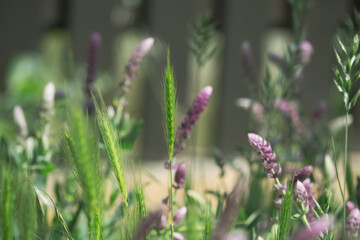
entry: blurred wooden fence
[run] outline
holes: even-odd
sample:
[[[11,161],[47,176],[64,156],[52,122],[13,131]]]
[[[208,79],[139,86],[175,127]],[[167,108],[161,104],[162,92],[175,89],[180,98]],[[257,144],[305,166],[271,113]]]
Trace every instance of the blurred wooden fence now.
[[[194,95],[192,91],[193,69],[194,62],[187,48],[188,30],[187,26],[200,14],[209,11],[218,23],[218,51],[215,57],[203,71],[201,85],[210,84],[216,86],[210,109],[200,125],[200,146],[217,146],[228,152],[233,152],[236,146],[244,143],[248,116],[246,112],[234,106],[235,98],[248,96],[246,84],[242,77],[239,49],[240,43],[246,40],[251,43],[255,57],[255,66],[263,67],[264,47],[267,41],[276,41],[276,37],[286,36],[290,22],[289,8],[285,0],[167,0],[45,0],[24,1],[20,0],[0,1],[0,77],[4,79],[5,70],[13,56],[24,51],[37,50],[43,34],[52,29],[63,29],[69,32],[76,62],[83,62],[87,57],[87,46],[89,34],[96,31],[103,35],[103,44],[100,60],[100,69],[109,70],[114,74],[121,75],[122,69],[118,67],[122,60],[117,61],[116,50],[122,49],[129,54],[132,49],[117,47],[116,43],[125,39],[130,30],[136,29],[141,32],[140,36],[154,36],[170,44],[172,52],[172,61],[174,65],[178,87],[180,104],[186,109]],[[328,94],[335,94],[332,79],[332,65],[334,61],[332,42],[335,31],[348,14],[351,14],[357,2],[349,0],[315,0],[314,5],[307,18],[309,40],[313,43],[315,51],[311,64],[306,70],[306,76],[302,84],[305,111],[310,111],[319,100],[330,98]],[[159,101],[159,90],[164,58],[154,59],[156,63],[150,76],[143,76],[137,85],[136,96],[133,96],[136,115],[146,121],[139,151],[143,157],[152,159],[165,156],[166,151],[161,122],[161,105]],[[353,133],[360,131],[360,103],[354,111],[356,121]],[[360,149],[360,137],[352,141],[354,148]],[[130,45],[135,47],[140,38]],[[5,81],[0,81],[2,89]],[[360,134],[350,134],[354,137]]]

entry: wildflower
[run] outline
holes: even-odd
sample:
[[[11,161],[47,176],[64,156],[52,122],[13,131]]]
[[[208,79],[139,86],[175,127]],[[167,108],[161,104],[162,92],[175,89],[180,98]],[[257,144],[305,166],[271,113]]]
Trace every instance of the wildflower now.
[[[156,210],[156,211],[149,213],[147,217],[137,226],[137,229],[134,235],[133,240],[135,240],[144,239],[151,230],[151,229],[156,222],[158,221],[160,217],[163,213],[163,210]]]
[[[28,135],[28,131],[27,124],[24,114],[23,110],[22,109],[19,105],[16,105],[13,111],[13,117],[14,121],[17,126],[18,127],[20,136],[25,137]]]
[[[88,63],[87,71],[87,75],[85,83],[85,91],[88,96],[90,96],[91,89],[90,88],[91,83],[94,81],[96,72],[96,66],[99,50],[101,45],[102,39],[101,35],[98,33],[93,33],[90,37]]]
[[[315,203],[313,195],[311,188],[311,183],[309,178],[302,182],[307,192],[307,198],[308,203],[309,211],[307,215],[308,217],[312,217],[314,213],[313,210],[315,207]]]
[[[125,72],[123,77],[123,81],[121,84],[121,86],[124,92],[128,92],[129,91],[129,87],[131,83],[135,78],[136,76],[135,72],[139,67],[144,56],[148,54],[148,53],[151,49],[154,43],[154,38],[150,37],[143,40],[134,51],[131,56],[125,68]]]
[[[174,240],[185,240],[185,237],[181,234],[177,232],[174,232],[173,235]]]
[[[320,236],[322,234],[329,230],[332,227],[333,223],[333,218],[331,217],[325,217],[318,219],[310,223],[310,230],[306,227],[305,227],[301,229],[294,235],[289,239],[293,240],[310,240]]]
[[[306,207],[308,204],[308,194],[306,189],[304,185],[301,181],[297,181],[295,184],[294,191],[294,193],[298,202],[302,204],[303,207]]]
[[[358,208],[354,208],[350,213],[347,218],[346,223],[346,231],[351,238],[355,238],[358,236],[360,227],[360,211]]]
[[[184,163],[180,163],[177,168],[175,175],[175,181],[177,184],[176,188],[183,188],[186,178],[186,164]]]
[[[162,230],[166,228],[167,224],[167,217],[163,214],[161,214],[158,219],[155,225],[155,229],[160,230]]]
[[[187,212],[187,208],[185,206],[181,208],[176,211],[173,217],[173,221],[175,225],[176,225],[180,224],[183,220]]]
[[[294,176],[294,180],[291,182],[296,183],[297,181],[301,181],[302,182],[308,178],[309,178],[313,171],[313,167],[311,165],[307,165],[309,166],[306,166],[296,171]]]
[[[250,44],[246,41],[241,44],[240,50],[242,63],[245,76],[249,81],[253,81],[255,77],[253,59],[253,57]]]
[[[298,112],[294,103],[281,99],[277,99],[274,103],[274,107],[282,112],[288,116],[291,122],[298,132],[300,132],[302,129],[302,123]]]
[[[279,164],[275,163],[276,158],[276,154],[272,151],[271,145],[264,139],[258,135],[253,133],[248,133],[248,136],[250,144],[259,154],[261,158],[262,163],[266,171],[269,178],[275,178],[281,174],[282,170],[281,171],[281,167]]]
[[[177,131],[176,135],[175,146],[175,152],[180,152],[184,149],[185,145],[184,141],[190,137],[189,134],[192,130],[195,124],[206,107],[212,94],[213,88],[210,86],[206,86],[206,87],[202,89],[195,99],[192,105],[188,111],[180,126]]]
[[[350,214],[351,211],[355,209],[355,204],[353,202],[349,201],[346,203],[346,206],[347,210]]]
[[[310,62],[311,56],[313,52],[313,48],[312,44],[308,41],[301,41],[298,46],[299,51],[299,55],[300,61],[301,63],[306,64]]]

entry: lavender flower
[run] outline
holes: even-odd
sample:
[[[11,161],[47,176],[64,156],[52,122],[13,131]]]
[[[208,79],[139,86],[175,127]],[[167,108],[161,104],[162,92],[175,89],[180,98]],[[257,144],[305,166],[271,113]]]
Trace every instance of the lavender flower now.
[[[294,184],[298,181],[300,181],[302,182],[308,178],[309,178],[313,171],[313,167],[311,165],[307,165],[309,166],[306,166],[296,171],[294,176],[294,180],[290,181],[293,182]]]
[[[315,203],[313,195],[311,188],[311,183],[309,178],[302,182],[305,187],[305,188],[307,192],[308,201],[309,211],[307,215],[309,219],[310,218],[314,215],[314,213],[313,209],[315,208]]]
[[[148,53],[151,49],[154,43],[154,38],[150,37],[143,40],[134,51],[131,56],[129,60],[129,61],[125,67],[125,72],[123,77],[123,81],[121,84],[121,86],[124,92],[128,92],[129,91],[129,87],[131,83],[135,78],[136,76],[135,72],[139,67],[144,56],[148,54]]]
[[[279,164],[275,163],[276,158],[276,154],[272,151],[271,145],[264,139],[258,135],[253,133],[248,133],[248,136],[250,144],[259,154],[261,158],[262,163],[266,171],[269,178],[275,178],[281,174],[281,168]]]
[[[22,109],[19,105],[16,105],[13,111],[13,117],[14,121],[18,128],[20,136],[25,138],[28,134],[28,129],[27,124],[24,113]]]
[[[294,103],[293,102],[289,102],[285,100],[281,99],[277,99],[274,103],[274,107],[282,112],[288,116],[291,121],[291,122],[298,132],[301,132],[302,128],[302,123],[298,112]]]
[[[96,65],[98,57],[99,50],[101,45],[102,39],[101,35],[98,33],[94,33],[90,36],[89,45],[89,51],[88,62],[87,75],[85,83],[85,91],[88,96],[90,96],[91,89],[90,88],[91,83],[94,81],[96,73]]]
[[[358,208],[354,208],[350,213],[347,218],[346,223],[346,231],[350,238],[355,238],[359,235],[360,223],[360,211]]]
[[[167,217],[163,214],[161,214],[161,217],[160,215],[155,225],[155,229],[160,230],[162,230],[166,228],[167,224]]]
[[[180,224],[183,220],[187,212],[187,208],[185,206],[181,208],[176,211],[173,217],[173,221],[175,225],[176,225]]]
[[[184,163],[180,163],[177,167],[177,169],[175,175],[175,181],[177,184],[178,185],[173,187],[180,189],[181,188],[183,188],[186,178],[186,164]]]
[[[147,217],[137,226],[137,229],[134,235],[133,240],[137,240],[144,239],[151,230],[152,226],[157,222],[163,213],[163,210],[156,210],[156,211],[149,213]]]
[[[188,111],[180,126],[177,131],[176,135],[175,146],[175,152],[181,152],[185,147],[185,143],[184,141],[190,137],[189,133],[191,132],[195,124],[206,107],[212,94],[213,88],[210,86],[206,86],[206,87],[202,89],[195,99],[192,105]]]
[[[177,232],[174,232],[173,235],[174,240],[185,240],[185,237],[181,234]]]
[[[333,223],[333,218],[331,217],[325,217],[318,219],[310,223],[310,230],[306,227],[305,227],[301,229],[294,235],[289,239],[293,240],[310,240],[315,238],[319,236],[327,231],[332,227]]]
[[[254,71],[253,56],[249,42],[248,43],[247,41],[242,43],[240,48],[242,64],[243,64],[243,68],[245,77],[250,81],[254,81],[255,75]]]
[[[299,43],[298,47],[299,51],[299,55],[300,61],[302,64],[306,64],[310,62],[311,56],[313,52],[313,48],[312,44],[308,41],[303,41]]]
[[[353,202],[349,201],[346,203],[346,206],[347,210],[349,213],[356,208],[355,204]]]
[[[294,191],[295,197],[296,195],[296,200],[300,203],[301,203],[303,207],[306,207],[308,204],[308,196],[307,191],[304,185],[301,181],[297,181],[295,184]]]

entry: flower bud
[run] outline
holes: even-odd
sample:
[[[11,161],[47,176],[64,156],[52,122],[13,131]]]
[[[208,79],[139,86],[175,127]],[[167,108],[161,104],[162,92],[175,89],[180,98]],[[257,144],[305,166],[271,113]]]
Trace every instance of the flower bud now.
[[[177,232],[174,232],[173,235],[174,240],[185,240],[185,237],[181,234]]]
[[[304,64],[306,64],[310,61],[312,53],[313,53],[313,48],[312,44],[308,41],[304,41],[300,42],[298,47],[299,49],[299,54],[300,62]]]
[[[177,184],[176,188],[183,188],[186,178],[186,164],[184,163],[180,163],[177,168],[175,175],[175,181]]]
[[[187,212],[187,208],[185,206],[181,208],[176,211],[173,217],[173,221],[175,225],[176,225],[180,224],[183,220]]]
[[[305,206],[307,205],[307,200],[308,196],[307,191],[303,183],[299,181],[298,180],[295,184],[294,189],[294,193],[296,197],[297,201]]]
[[[26,137],[28,134],[28,130],[26,121],[23,110],[22,109],[19,105],[16,105],[13,111],[13,117],[14,121],[17,126],[19,130],[19,134],[23,137]]]
[[[360,227],[360,211],[358,208],[354,208],[350,213],[347,218],[346,223],[346,230],[349,236],[353,238],[356,238],[358,235]]]

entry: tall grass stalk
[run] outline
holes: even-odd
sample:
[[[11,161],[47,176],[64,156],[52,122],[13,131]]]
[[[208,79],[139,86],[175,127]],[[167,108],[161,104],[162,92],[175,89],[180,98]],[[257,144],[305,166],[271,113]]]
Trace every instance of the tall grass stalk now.
[[[125,179],[125,171],[124,166],[123,151],[121,147],[118,132],[116,128],[112,123],[106,111],[106,107],[102,98],[100,92],[99,93],[101,106],[99,106],[93,95],[93,99],[97,115],[98,124],[105,147],[110,165],[115,176],[116,180],[121,192],[125,206],[128,206],[128,197],[126,184]]]
[[[100,189],[100,178],[101,174],[100,169],[99,155],[98,138],[92,129],[88,117],[84,114],[80,104],[72,104],[68,110],[68,129],[65,130],[65,145],[68,155],[68,160],[71,170],[77,178],[83,190],[83,196],[88,223],[89,238],[99,240],[102,238],[101,213],[102,194]]]
[[[170,51],[168,48],[167,53],[167,64],[164,75],[164,81],[163,86],[164,94],[163,92],[164,98],[164,112],[165,128],[167,140],[168,148],[168,153],[170,162],[169,175],[169,217],[170,225],[171,239],[173,239],[174,228],[172,220],[173,218],[173,176],[172,171],[173,159],[175,136],[175,122],[176,100],[176,89],[174,81],[173,70],[170,64]]]
[[[348,121],[349,109],[346,109],[345,128],[345,137],[344,156],[344,178],[343,189],[344,191],[342,195],[343,205],[343,227],[345,230],[346,222],[346,202],[345,204],[346,198],[346,191],[347,173],[347,160],[348,142]]]

